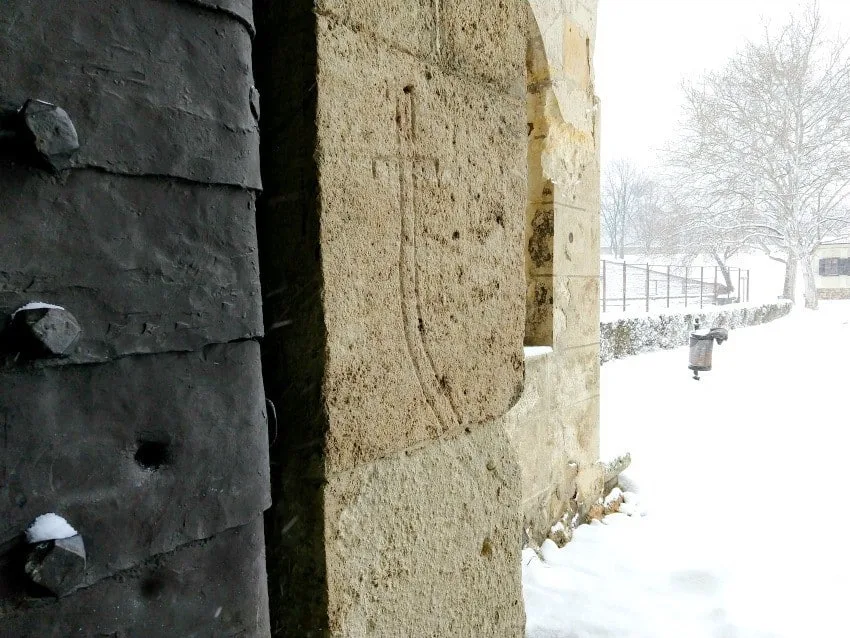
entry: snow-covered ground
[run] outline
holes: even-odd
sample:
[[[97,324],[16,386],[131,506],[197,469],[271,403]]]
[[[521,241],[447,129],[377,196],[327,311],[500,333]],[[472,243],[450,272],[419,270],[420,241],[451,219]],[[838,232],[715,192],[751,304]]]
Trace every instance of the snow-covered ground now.
[[[850,636],[850,545],[848,538],[847,472],[850,437],[850,302],[824,302],[818,312],[800,310],[770,324],[732,331],[728,342],[714,348],[714,369],[695,382],[687,368],[687,348],[655,352],[607,363],[602,369],[602,437],[603,459],[628,449],[634,460],[625,477],[630,481],[645,515],[616,514],[576,530],[573,541],[561,549],[547,541],[542,562],[530,548],[522,555],[528,638],[800,638],[810,636]]]

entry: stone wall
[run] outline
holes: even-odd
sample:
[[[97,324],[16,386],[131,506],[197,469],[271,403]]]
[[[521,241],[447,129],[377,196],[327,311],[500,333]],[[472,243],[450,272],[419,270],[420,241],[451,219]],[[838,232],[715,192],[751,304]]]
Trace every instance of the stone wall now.
[[[818,299],[827,300],[843,300],[850,299],[850,287],[846,288],[818,288],[817,291]]]
[[[599,464],[599,311],[599,112],[593,85],[592,58],[596,27],[596,2],[571,0],[531,1],[531,27],[527,50],[528,172],[528,206],[526,214],[526,263],[528,280],[526,346],[549,346],[549,350],[532,349],[526,360],[525,392],[505,420],[519,462],[522,476],[522,512],[526,528],[539,541],[565,512],[594,503],[603,489]]]
[[[732,329],[766,323],[787,315],[794,305],[789,301],[782,300],[774,303],[760,304],[733,304],[691,313],[670,311],[656,314],[639,314],[601,323],[601,347],[600,358],[602,362],[661,349],[669,349],[688,345],[690,331],[694,330],[694,320],[699,317],[701,327],[721,327]]]
[[[8,0],[0,17],[0,232],[7,248],[0,266],[0,600],[0,637],[88,635],[167,636],[521,636],[524,629],[520,558],[523,522],[541,530],[573,504],[593,501],[602,487],[598,456],[598,117],[591,70],[596,2],[583,0],[442,0],[257,0],[220,0]],[[87,558],[51,543],[36,550],[22,535],[34,518],[51,511],[63,516],[80,534]],[[545,356],[527,358],[523,345],[552,348]]]
[[[0,637],[265,635],[268,627],[262,512],[269,506],[267,428],[258,339],[262,333],[254,196],[260,186],[259,147],[251,57],[253,27],[249,1],[109,0],[6,0],[0,13],[0,97],[7,106],[0,127],[0,234],[4,245],[0,277]],[[48,512],[63,516],[83,538],[85,557],[48,544],[35,552],[22,535],[34,518]],[[32,102],[22,114],[16,110],[30,98],[58,104],[70,118],[79,148],[73,153],[71,127],[52,106]],[[65,308],[34,308],[12,317],[12,312],[33,301]]]
[[[406,0],[398,2],[300,0],[256,3],[258,83],[262,97],[263,173],[265,190],[258,215],[267,335],[263,356],[267,389],[280,423],[271,448],[274,506],[267,520],[273,634],[283,636],[521,636],[523,629],[520,559],[520,472],[503,417],[522,392],[525,297],[524,246],[526,179],[525,57],[527,34],[526,4],[521,0]]]

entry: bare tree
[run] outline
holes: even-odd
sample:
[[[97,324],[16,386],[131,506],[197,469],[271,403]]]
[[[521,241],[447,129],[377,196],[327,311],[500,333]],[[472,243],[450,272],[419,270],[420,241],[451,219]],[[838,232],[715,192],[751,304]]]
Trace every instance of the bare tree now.
[[[617,160],[607,165],[604,171],[601,197],[602,229],[611,247],[615,257],[624,258],[626,241],[629,235],[628,231],[631,220],[639,205],[645,183],[645,179],[640,170],[627,160]]]
[[[811,257],[824,236],[839,232],[849,224],[846,203],[850,188],[850,69],[845,42],[827,39],[815,5],[801,15],[791,17],[778,32],[766,28],[761,42],[747,44],[721,71],[705,73],[699,81],[686,84],[684,115],[678,138],[667,157],[691,189],[691,198],[703,200],[704,221],[722,234],[729,233],[755,243],[789,265],[800,262],[806,282],[805,301],[808,308],[818,307]]]
[[[682,173],[678,180],[669,184],[668,189],[671,193],[668,214],[674,229],[671,233],[671,254],[677,254],[689,262],[698,257],[708,258],[714,262],[723,278],[727,291],[734,291],[736,287],[731,276],[730,261],[735,257],[750,250],[762,248],[758,232],[747,228],[744,222],[749,220],[747,211],[737,207],[735,201],[728,201],[721,197],[712,197],[700,183],[687,180],[691,175]]]
[[[626,236],[638,246],[647,258],[654,255],[671,253],[671,241],[675,236],[675,228],[670,209],[670,198],[663,183],[656,179],[645,177],[639,190],[637,201],[629,221]]]

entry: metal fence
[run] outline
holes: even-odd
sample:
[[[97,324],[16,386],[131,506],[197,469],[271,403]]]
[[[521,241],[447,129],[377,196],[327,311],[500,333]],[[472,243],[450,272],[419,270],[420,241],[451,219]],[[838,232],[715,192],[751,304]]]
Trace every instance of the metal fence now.
[[[641,264],[629,264],[617,261],[601,260],[601,290],[600,301],[602,313],[633,310],[649,310],[653,308],[688,307],[699,307],[749,301],[750,279],[750,269],[729,268],[729,283],[718,266],[684,266]]]

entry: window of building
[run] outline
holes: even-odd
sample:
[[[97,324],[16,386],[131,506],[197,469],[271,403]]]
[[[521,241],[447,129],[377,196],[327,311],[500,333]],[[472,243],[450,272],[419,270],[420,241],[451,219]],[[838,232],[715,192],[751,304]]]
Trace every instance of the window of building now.
[[[824,258],[819,260],[819,275],[824,276],[850,276],[850,258]]]

